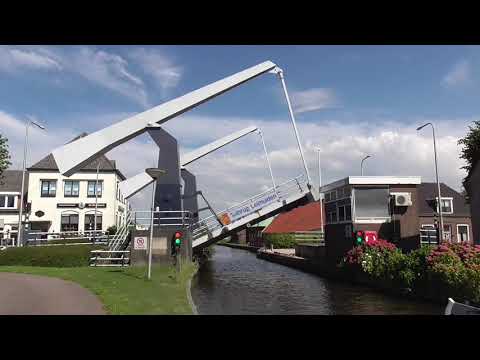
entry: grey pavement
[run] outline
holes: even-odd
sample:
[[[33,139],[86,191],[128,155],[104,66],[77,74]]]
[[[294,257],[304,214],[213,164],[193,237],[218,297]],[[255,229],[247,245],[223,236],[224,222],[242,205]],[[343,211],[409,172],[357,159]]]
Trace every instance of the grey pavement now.
[[[77,284],[72,282],[50,277],[13,273],[0,273],[0,315],[100,315],[105,314],[102,303],[94,294]]]

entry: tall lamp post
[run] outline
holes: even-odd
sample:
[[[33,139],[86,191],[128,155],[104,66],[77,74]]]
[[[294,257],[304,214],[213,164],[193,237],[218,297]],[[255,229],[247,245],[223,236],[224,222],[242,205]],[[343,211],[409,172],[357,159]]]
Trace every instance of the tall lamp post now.
[[[316,147],[316,151],[318,152],[318,167],[319,187],[319,198],[320,210],[320,214],[321,226],[322,234],[324,233],[324,229],[323,212],[322,196],[321,189],[322,184],[321,173],[321,159],[320,155],[321,149],[318,147]]]
[[[434,154],[435,165],[436,177],[437,188],[438,194],[438,208],[440,221],[439,236],[438,243],[440,243],[443,239],[443,220],[442,203],[440,186],[438,172],[437,155],[436,144],[436,140],[434,127],[432,123],[427,123],[417,128],[416,130],[419,131],[428,125],[432,127],[433,140]]]
[[[42,130],[45,130],[45,127],[30,118],[26,124],[25,137],[24,147],[23,166],[22,175],[21,196],[20,200],[19,219],[18,223],[17,242],[17,246],[22,246],[23,240],[23,232],[22,221],[23,213],[24,193],[25,179],[26,163],[28,143],[28,130],[31,123]]]
[[[151,216],[150,223],[150,235],[148,251],[148,270],[147,277],[150,281],[151,277],[152,252],[153,238],[153,226],[154,220],[153,222],[155,203],[155,187],[159,177],[167,173],[166,171],[161,169],[155,168],[148,168],[144,171],[149,175],[156,181],[153,182],[152,191]]]
[[[368,155],[362,159],[361,164],[361,176],[363,176],[363,164],[365,160],[371,157],[372,156]]]

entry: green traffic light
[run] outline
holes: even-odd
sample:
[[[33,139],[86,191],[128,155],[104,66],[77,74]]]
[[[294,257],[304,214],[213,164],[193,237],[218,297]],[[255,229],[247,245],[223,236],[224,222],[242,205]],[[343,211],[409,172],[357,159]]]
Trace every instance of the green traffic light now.
[[[362,238],[361,237],[357,237],[357,242],[359,245],[362,241]]]
[[[177,238],[175,241],[175,243],[178,247],[181,243],[181,240]]]

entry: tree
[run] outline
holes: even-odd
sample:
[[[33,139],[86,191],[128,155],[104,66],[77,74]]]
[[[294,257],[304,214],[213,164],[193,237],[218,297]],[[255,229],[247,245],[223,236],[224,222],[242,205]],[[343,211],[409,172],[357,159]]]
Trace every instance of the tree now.
[[[11,165],[9,152],[8,149],[8,139],[4,137],[0,133],[0,179],[1,177],[3,172]]]
[[[466,165],[461,168],[467,171],[467,178],[477,161],[480,161],[480,121],[474,121],[473,126],[469,126],[469,131],[465,137],[461,138],[458,142],[458,144],[463,146],[461,153],[460,158],[466,160]],[[463,181],[463,185],[467,190],[466,181],[466,177]]]

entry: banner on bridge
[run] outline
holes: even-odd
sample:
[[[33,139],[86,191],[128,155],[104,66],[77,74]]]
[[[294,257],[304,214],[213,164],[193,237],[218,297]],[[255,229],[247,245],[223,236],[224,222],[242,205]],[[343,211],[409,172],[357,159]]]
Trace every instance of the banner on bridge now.
[[[276,193],[269,193],[257,199],[238,208],[232,210],[225,213],[221,216],[221,220],[224,225],[227,225],[239,219],[247,216],[278,200],[278,197]]]

